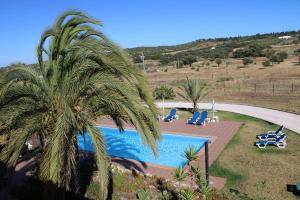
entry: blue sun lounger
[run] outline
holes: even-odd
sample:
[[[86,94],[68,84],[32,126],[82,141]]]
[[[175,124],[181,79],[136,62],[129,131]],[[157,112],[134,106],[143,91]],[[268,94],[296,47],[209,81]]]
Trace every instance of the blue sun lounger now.
[[[196,123],[198,120],[200,116],[200,114],[197,110],[196,112],[194,112],[192,117],[189,119],[188,119],[187,123],[190,124],[196,124]]]
[[[201,114],[201,115],[200,119],[195,123],[198,125],[205,125],[206,120],[208,116],[208,112],[207,111],[203,111]]]
[[[174,109],[171,109],[170,114],[164,118],[164,121],[167,122],[171,122],[176,116],[176,108],[172,108]]]
[[[272,139],[277,138],[279,136],[283,134],[283,132],[282,132],[284,128],[284,126],[281,126],[277,129],[279,130],[274,131],[270,131],[267,133],[258,134],[256,137],[261,140]]]
[[[281,135],[277,138],[272,140],[273,139],[265,140],[259,140],[256,142],[256,146],[258,146],[260,148],[266,148],[266,146],[271,145],[277,146],[279,148],[285,148],[286,146],[286,136],[287,135],[283,134]]]

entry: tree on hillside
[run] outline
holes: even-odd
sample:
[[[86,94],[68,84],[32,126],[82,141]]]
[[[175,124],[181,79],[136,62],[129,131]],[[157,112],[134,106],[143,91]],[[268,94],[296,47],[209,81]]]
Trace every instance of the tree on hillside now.
[[[219,58],[217,58],[216,61],[215,61],[218,66],[219,68],[219,66],[222,62],[223,61]]]
[[[0,112],[2,116],[6,116],[6,121],[2,122],[0,129],[0,134],[6,134],[6,142],[0,154],[0,161],[14,168],[18,162],[25,142],[33,136],[39,137],[42,142],[42,150],[40,155],[36,157],[38,168],[37,172],[41,180],[47,183],[45,189],[46,197],[50,198],[57,195],[53,194],[53,184],[64,191],[78,192],[79,187],[78,165],[79,159],[79,153],[77,135],[85,135],[88,131],[95,148],[95,162],[97,170],[93,179],[99,183],[99,199],[105,199],[107,192],[107,187],[109,179],[108,168],[109,168],[104,139],[101,131],[93,125],[97,117],[110,116],[115,122],[119,129],[123,130],[123,121],[130,123],[136,127],[144,141],[148,143],[155,154],[156,152],[156,141],[160,138],[159,125],[156,119],[158,113],[150,93],[146,89],[146,81],[142,73],[136,66],[132,64],[122,50],[109,40],[94,27],[102,24],[81,12],[69,11],[59,16],[54,24],[42,34],[37,50],[38,67],[14,67],[6,72],[0,92]]]
[[[188,65],[191,66],[195,61],[196,63],[197,59],[195,56],[190,55],[183,57],[182,61],[183,59],[183,63],[184,65]]]
[[[177,94],[186,100],[189,101],[191,101],[193,104],[193,109],[192,111],[194,112],[198,110],[198,106],[197,105],[200,100],[205,97],[206,93],[205,92],[205,85],[199,80],[191,80],[187,78],[187,82],[178,88],[182,91],[181,92]]]

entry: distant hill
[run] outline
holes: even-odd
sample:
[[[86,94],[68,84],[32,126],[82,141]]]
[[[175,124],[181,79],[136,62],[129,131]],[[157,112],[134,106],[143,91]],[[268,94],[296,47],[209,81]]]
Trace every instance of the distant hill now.
[[[224,58],[233,57],[233,58],[256,57],[265,57],[269,56],[272,52],[272,50],[276,51],[278,49],[282,46],[300,44],[300,30],[296,31],[278,32],[275,33],[259,34],[248,36],[243,36],[220,38],[201,39],[191,42],[183,44],[168,46],[146,47],[142,47],[130,48],[126,49],[136,63],[140,63],[140,56],[143,51],[146,60],[159,60],[162,65],[166,65],[171,63],[180,59],[184,59],[188,56],[193,56],[197,58],[205,58],[209,59]],[[291,36],[286,38],[279,38],[283,36]]]

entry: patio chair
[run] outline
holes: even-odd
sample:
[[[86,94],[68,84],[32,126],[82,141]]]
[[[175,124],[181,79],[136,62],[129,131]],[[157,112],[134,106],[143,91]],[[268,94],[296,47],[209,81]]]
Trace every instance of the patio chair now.
[[[197,110],[196,112],[194,112],[192,117],[189,119],[188,119],[187,123],[190,124],[196,124],[196,123],[198,120],[200,116],[200,114]]]
[[[284,128],[284,126],[280,126],[276,131],[269,131],[266,133],[258,134],[256,137],[261,140],[271,139],[275,139],[281,135],[285,133],[282,132]]]
[[[271,145],[277,146],[279,148],[285,148],[286,146],[286,136],[287,135],[283,134],[281,135],[275,140],[269,139],[271,140],[259,140],[256,142],[256,146],[260,148],[266,148],[266,146]]]
[[[208,115],[208,112],[207,111],[203,111],[201,114],[201,115],[200,119],[195,123],[198,125],[205,125]]]
[[[177,112],[176,108],[172,108],[170,111],[169,115],[164,118],[165,123],[166,122],[170,122],[174,119],[176,118],[176,112]]]

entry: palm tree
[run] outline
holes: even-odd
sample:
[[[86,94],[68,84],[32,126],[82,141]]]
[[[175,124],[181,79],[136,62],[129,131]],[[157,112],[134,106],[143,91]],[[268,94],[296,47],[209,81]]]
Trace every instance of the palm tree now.
[[[178,95],[185,99],[185,100],[190,101],[193,103],[193,112],[197,111],[198,107],[197,105],[200,100],[207,94],[205,92],[204,94],[205,87],[206,86],[199,81],[201,80],[191,80],[187,78],[187,83],[179,87],[182,93],[178,93]]]
[[[108,165],[104,139],[100,130],[94,127],[94,122],[97,117],[110,116],[115,122],[119,129],[123,131],[123,121],[128,122],[135,126],[144,142],[148,143],[156,155],[156,142],[160,136],[159,124],[155,118],[158,112],[153,102],[151,95],[146,88],[148,84],[137,66],[133,65],[124,52],[94,27],[102,24],[81,12],[75,11],[67,11],[58,17],[54,25],[43,33],[37,48],[38,66],[28,67],[20,65],[8,70],[1,85],[0,98],[0,109],[1,115],[5,115],[7,120],[1,126],[1,133],[7,135],[6,143],[0,154],[0,160],[13,168],[16,165],[23,146],[28,139],[35,135],[39,136],[43,149],[41,156],[37,157],[39,165],[38,170],[41,180],[50,182],[67,191],[78,191],[78,151],[77,133],[84,135],[87,131],[92,138],[95,148],[95,157],[97,168],[96,178],[100,184],[101,195],[100,199],[104,199],[107,194],[108,172]]]
[[[188,165],[190,165],[190,162],[196,160],[197,158],[197,151],[194,146],[189,146],[184,152],[184,156],[188,161]]]

